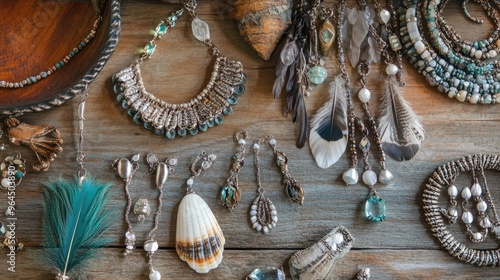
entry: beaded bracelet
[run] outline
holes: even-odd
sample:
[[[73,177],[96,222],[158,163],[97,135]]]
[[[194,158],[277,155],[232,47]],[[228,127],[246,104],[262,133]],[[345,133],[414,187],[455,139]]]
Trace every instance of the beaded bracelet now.
[[[467,247],[464,243],[458,241],[447,229],[445,219],[451,224],[460,219],[464,223],[470,239],[474,244],[486,240],[489,231],[493,232],[496,242],[500,241],[500,223],[483,170],[500,170],[500,155],[483,155],[479,154],[465,157],[459,160],[449,162],[437,168],[428,181],[423,192],[423,208],[426,222],[428,223],[433,234],[450,254],[462,261],[479,266],[499,266],[500,248],[494,249],[475,249]],[[471,187],[466,186],[460,191],[454,183],[456,178],[462,172],[471,172],[473,176],[473,183]],[[449,209],[442,208],[438,203],[442,200],[441,195],[444,189],[450,197]],[[479,231],[475,232],[472,230],[475,218],[470,205],[472,201],[476,203],[478,226]],[[462,196],[463,202],[458,204],[458,196]],[[458,213],[461,207],[462,213]],[[478,172],[481,176],[476,176]]]
[[[102,9],[96,9],[96,13],[94,22],[92,28],[85,38],[63,58],[50,67],[46,70],[39,73],[35,75],[30,76],[20,81],[15,82],[0,80],[0,88],[8,88],[13,89],[22,88],[26,86],[34,84],[41,80],[46,78],[65,65],[75,56],[87,46],[95,37],[98,29],[103,19],[100,13]]]

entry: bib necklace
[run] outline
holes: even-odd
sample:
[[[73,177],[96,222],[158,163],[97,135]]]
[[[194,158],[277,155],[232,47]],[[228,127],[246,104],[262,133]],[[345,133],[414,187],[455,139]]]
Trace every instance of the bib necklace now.
[[[223,123],[224,116],[232,113],[232,106],[237,104],[239,98],[245,91],[244,84],[247,78],[243,71],[243,67],[241,61],[231,60],[220,54],[218,48],[210,39],[210,33],[207,23],[199,19],[195,11],[197,4],[195,0],[187,0],[183,8],[173,13],[165,20],[160,22],[156,28],[154,38],[144,47],[144,54],[130,66],[113,75],[114,90],[118,100],[137,124],[143,123],[145,129],[153,129],[156,135],[164,135],[171,140],[177,135],[183,137],[189,134],[194,136],[200,131],[204,132],[209,128]],[[141,73],[141,63],[152,56],[156,48],[156,40],[166,34],[168,29],[174,27],[178,19],[185,12],[189,12],[192,18],[191,24],[193,35],[210,48],[215,61],[209,83],[195,98],[180,104],[173,104],[163,101],[147,91],[144,85]]]

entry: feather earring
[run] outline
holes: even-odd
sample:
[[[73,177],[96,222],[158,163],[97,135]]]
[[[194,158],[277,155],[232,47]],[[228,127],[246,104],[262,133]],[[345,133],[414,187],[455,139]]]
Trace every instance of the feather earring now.
[[[327,168],[337,162],[344,152],[347,146],[348,123],[347,118],[346,85],[346,81],[340,73],[331,84],[329,88],[330,100],[321,107],[314,117],[311,123],[312,127],[309,136],[309,146],[318,166],[322,168]]]
[[[81,94],[81,101],[78,106],[78,113],[79,123],[78,127],[79,137],[76,159],[79,169],[74,180],[67,181],[60,179],[52,183],[46,183],[43,225],[44,236],[45,258],[49,264],[58,270],[56,280],[70,280],[69,272],[79,268],[91,259],[94,248],[101,247],[107,240],[103,238],[103,234],[109,227],[111,223],[110,215],[113,213],[103,210],[109,198],[108,189],[110,185],[99,183],[88,176],[84,164],[85,156],[83,152],[83,145],[84,113],[87,94],[84,90]]]
[[[412,159],[420,149],[421,142],[424,140],[424,130],[421,122],[421,118],[415,114],[409,103],[403,98],[398,81],[396,79],[395,75],[389,73],[391,65],[389,65],[387,71],[389,75],[386,81],[386,92],[383,97],[381,106],[379,130],[383,150],[392,158],[398,161],[403,161]]]
[[[54,182],[45,184],[44,198],[45,196],[43,226],[45,254],[47,262],[58,270],[57,279],[65,280],[69,279],[68,272],[92,258],[93,249],[104,245],[107,240],[101,237],[111,223],[110,212],[105,212],[104,207],[110,196],[108,192],[109,184],[103,184],[87,178],[80,183],[79,178],[75,178],[72,182],[60,179]]]

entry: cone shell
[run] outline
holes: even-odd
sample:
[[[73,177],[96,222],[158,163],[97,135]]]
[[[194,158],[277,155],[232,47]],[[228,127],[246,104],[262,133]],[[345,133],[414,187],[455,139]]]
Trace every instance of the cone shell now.
[[[238,22],[238,27],[240,34],[244,39],[258,55],[268,61],[272,53],[277,46],[282,36],[291,24],[292,6],[294,0],[234,0],[230,2],[229,12],[229,17]]]
[[[320,241],[305,249],[298,251],[291,257],[289,262],[290,272],[292,279],[297,280],[301,279],[305,280],[314,279],[335,279],[334,272],[334,265],[338,259],[339,259],[349,252],[355,240],[345,227],[341,226],[337,226],[330,233],[323,237]]]
[[[198,273],[206,273],[215,268],[222,262],[225,239],[218,223],[210,208],[202,198],[194,193],[185,195],[180,204],[177,217],[176,240],[176,249],[180,259],[187,262],[189,266]]]

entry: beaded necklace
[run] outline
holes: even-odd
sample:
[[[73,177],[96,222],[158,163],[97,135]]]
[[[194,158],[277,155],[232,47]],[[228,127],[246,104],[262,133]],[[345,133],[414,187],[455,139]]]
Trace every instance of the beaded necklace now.
[[[442,10],[447,1],[432,0],[420,1],[413,0],[409,1],[392,1],[398,5],[397,12],[398,21],[403,50],[407,58],[426,79],[431,86],[437,87],[438,91],[445,93],[451,98],[455,98],[461,102],[467,101],[472,104],[491,104],[496,103],[496,94],[500,92],[500,71],[498,67],[499,62],[497,58],[500,42],[498,41],[499,21],[495,18],[500,8],[498,2],[491,6],[490,1],[478,1],[489,17],[497,27],[489,38],[479,41],[473,42],[462,40],[451,29],[446,23],[442,14]],[[466,16],[471,17],[466,11]]]
[[[75,47],[65,56],[63,58],[47,69],[42,71],[37,74],[31,75],[20,81],[14,81],[0,80],[0,88],[8,88],[13,89],[22,88],[36,83],[41,80],[46,78],[53,74],[56,71],[60,69],[65,65],[74,57],[88,45],[95,37],[103,19],[101,14],[104,1],[92,0],[94,5],[94,9],[96,13],[94,22],[90,31],[80,43]]]

